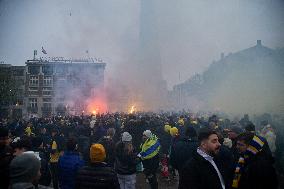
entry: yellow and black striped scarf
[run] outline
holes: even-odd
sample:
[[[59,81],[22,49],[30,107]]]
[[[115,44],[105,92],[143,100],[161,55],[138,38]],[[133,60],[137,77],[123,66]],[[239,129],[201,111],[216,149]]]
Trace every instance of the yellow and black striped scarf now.
[[[244,155],[240,157],[236,166],[234,174],[234,178],[232,184],[232,188],[239,188],[239,183],[243,169],[245,164],[245,160],[249,158],[250,156],[255,155],[262,150],[264,144],[264,140],[261,138],[255,135],[254,136],[247,149]]]

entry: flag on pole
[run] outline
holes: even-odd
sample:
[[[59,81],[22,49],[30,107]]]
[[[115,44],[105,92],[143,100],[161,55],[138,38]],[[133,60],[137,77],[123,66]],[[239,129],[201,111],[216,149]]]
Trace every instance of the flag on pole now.
[[[47,54],[46,50],[42,47],[42,52],[43,54]]]

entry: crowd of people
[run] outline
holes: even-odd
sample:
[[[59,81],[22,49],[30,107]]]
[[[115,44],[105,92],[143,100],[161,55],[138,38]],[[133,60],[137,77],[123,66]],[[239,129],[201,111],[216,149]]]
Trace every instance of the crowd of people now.
[[[0,128],[0,188],[24,189],[37,188],[71,189],[76,188],[112,188],[131,189],[136,187],[137,174],[141,172],[145,177],[145,183],[152,189],[158,188],[160,180],[175,180],[178,184],[178,188],[201,189],[262,189],[266,188],[277,189],[283,175],[284,152],[282,120],[264,119],[256,119],[251,121],[246,114],[242,119],[233,121],[221,115],[195,114],[186,112],[172,113],[149,113],[141,112],[132,114],[120,113],[73,116],[55,116],[43,118],[37,118],[10,120],[1,117]]]

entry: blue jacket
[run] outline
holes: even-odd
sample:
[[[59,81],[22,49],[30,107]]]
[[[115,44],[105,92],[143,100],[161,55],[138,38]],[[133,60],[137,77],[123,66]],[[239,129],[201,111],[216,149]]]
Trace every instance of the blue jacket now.
[[[84,164],[83,160],[82,160],[77,152],[74,152],[66,151],[63,156],[60,157],[58,162],[59,178],[59,184],[61,189],[73,189],[75,186],[75,181],[77,173],[77,172]]]

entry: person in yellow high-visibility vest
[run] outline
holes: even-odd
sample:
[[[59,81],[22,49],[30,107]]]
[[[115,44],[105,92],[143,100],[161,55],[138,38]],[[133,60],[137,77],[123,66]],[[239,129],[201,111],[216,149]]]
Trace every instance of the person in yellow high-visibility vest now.
[[[137,156],[141,158],[143,165],[144,171],[143,171],[145,175],[147,180],[148,180],[151,187],[151,189],[155,189],[158,188],[158,184],[156,176],[156,172],[159,166],[159,152],[161,147],[160,142],[156,135],[155,135],[149,130],[147,130],[143,132],[143,142],[140,147],[141,149],[140,153]]]
[[[59,141],[59,138],[57,129],[53,128],[51,132],[51,136],[50,147],[50,163],[51,171],[53,186],[54,189],[58,189],[58,162],[60,155],[63,151],[62,152],[62,147]]]

